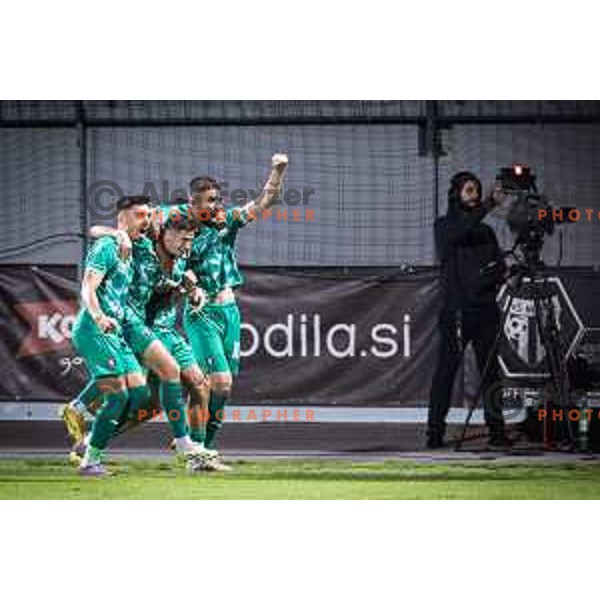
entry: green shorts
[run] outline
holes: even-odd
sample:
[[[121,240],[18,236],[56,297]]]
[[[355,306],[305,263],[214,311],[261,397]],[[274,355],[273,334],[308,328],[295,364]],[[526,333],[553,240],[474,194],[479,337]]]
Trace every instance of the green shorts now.
[[[153,331],[157,338],[161,341],[168,351],[175,359],[180,369],[183,371],[197,364],[190,346],[181,334],[175,330],[168,330],[156,327]]]
[[[155,334],[144,322],[137,314],[132,311],[128,311],[123,326],[123,337],[138,358],[141,359],[149,346],[158,338]]]
[[[102,332],[86,310],[81,310],[78,315],[73,325],[72,336],[73,345],[77,351],[85,360],[87,368],[92,378],[115,377],[124,375],[142,370],[142,369],[133,352],[125,340],[122,331],[107,333]]]
[[[186,308],[184,319],[184,329],[198,363],[205,374],[230,372],[233,376],[239,373],[240,353],[241,317],[237,304],[233,301],[226,304],[207,304],[200,313],[196,313]]]

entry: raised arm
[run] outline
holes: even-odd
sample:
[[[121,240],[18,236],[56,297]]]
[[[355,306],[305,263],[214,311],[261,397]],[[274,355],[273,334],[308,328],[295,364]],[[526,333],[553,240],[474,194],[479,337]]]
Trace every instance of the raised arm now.
[[[484,203],[469,212],[460,212],[447,219],[442,235],[442,245],[453,245],[461,242],[469,233],[473,229],[479,224],[489,211],[490,207],[486,200]]]
[[[450,218],[445,219],[443,226],[440,226],[439,221],[436,225],[436,242],[442,254],[449,247],[462,242],[469,233],[481,222],[488,212],[502,202],[505,196],[501,188],[498,187],[491,191],[482,203],[476,208],[468,212],[459,211]]]
[[[253,203],[253,210],[260,212],[266,210],[275,202],[282,190],[284,176],[288,165],[289,160],[287,154],[274,154],[272,158],[272,168],[270,176],[261,193]]]

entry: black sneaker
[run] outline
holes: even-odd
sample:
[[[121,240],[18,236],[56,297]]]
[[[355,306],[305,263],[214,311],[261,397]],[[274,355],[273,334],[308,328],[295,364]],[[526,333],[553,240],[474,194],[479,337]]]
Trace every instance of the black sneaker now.
[[[431,450],[440,449],[446,447],[446,443],[442,435],[434,434],[428,434],[427,437],[426,447]]]
[[[486,446],[486,450],[492,452],[505,452],[510,450],[512,446],[512,442],[510,440],[506,435],[502,434],[496,434],[490,436]]]

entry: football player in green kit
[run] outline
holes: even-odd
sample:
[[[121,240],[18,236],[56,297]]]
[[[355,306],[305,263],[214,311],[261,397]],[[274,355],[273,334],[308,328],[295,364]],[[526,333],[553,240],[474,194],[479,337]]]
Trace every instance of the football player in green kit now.
[[[235,243],[238,231],[262,211],[267,210],[279,196],[289,158],[283,154],[275,154],[272,158],[272,170],[269,178],[258,198],[241,208],[223,210],[220,195],[220,187],[217,181],[210,177],[196,177],[190,182],[190,203],[171,206],[162,206],[153,220],[156,225],[171,220],[194,218],[200,228],[194,239],[187,265],[209,299],[202,311],[188,302],[185,309],[184,329],[192,348],[196,359],[210,380],[210,398],[208,404],[208,419],[195,419],[190,421],[192,440],[214,451],[218,434],[222,427],[224,407],[230,396],[234,377],[239,371],[241,320],[233,290],[242,284],[243,279],[238,267],[235,252]],[[229,470],[217,452],[209,459],[214,470]],[[127,238],[115,232],[123,251],[127,251],[129,244]]]
[[[177,303],[182,298],[186,298],[192,310],[200,310],[204,302],[204,293],[197,287],[195,278],[186,272],[186,262],[183,257],[189,254],[196,229],[190,222],[177,220],[167,221],[161,229],[155,246],[157,255],[165,260],[179,251],[180,258],[174,261],[172,267],[164,271],[165,275],[154,288],[154,292],[146,305],[145,316],[145,323],[165,348],[174,358],[180,368],[182,383],[190,395],[189,421],[192,431],[201,427],[206,418],[209,394],[208,382],[198,365],[191,348],[181,333],[177,332]],[[139,405],[128,412],[128,418],[116,432],[119,433],[154,416],[157,409],[156,397],[152,397],[145,405]],[[212,460],[217,452],[204,451],[203,460],[196,463],[194,470],[226,471],[217,461]]]
[[[210,395],[206,428],[191,430],[191,438],[211,450],[216,449],[216,440],[222,425],[224,408],[231,395],[233,379],[239,373],[241,320],[234,292],[243,282],[235,252],[235,244],[238,232],[260,212],[269,208],[281,192],[283,179],[288,163],[288,157],[284,154],[275,154],[272,158],[272,170],[269,178],[258,198],[241,208],[222,209],[219,184],[211,177],[197,177],[192,180],[190,186],[190,211],[205,225],[196,234],[188,261],[188,267],[194,274],[200,287],[207,294],[207,301],[201,311],[195,310],[188,302],[185,307],[184,320],[184,330],[202,370],[210,379]],[[209,221],[203,217],[207,214],[213,215]],[[218,453],[215,461],[223,463]]]
[[[195,231],[195,225],[188,221],[166,224],[160,238],[156,243],[142,235],[133,240],[132,275],[123,324],[123,337],[140,363],[129,371],[126,380],[129,398],[126,411],[119,420],[119,424],[114,433],[119,433],[144,419],[139,415],[153,416],[154,409],[150,412],[152,401],[144,370],[140,364],[146,365],[159,380],[158,386],[160,401],[172,429],[178,454],[188,460],[188,470],[204,470],[203,465],[212,453],[205,451],[203,447],[191,440],[188,433],[187,412],[182,396],[181,379],[192,391],[192,399],[199,403],[208,393],[207,382],[188,349],[182,344],[176,344],[170,336],[156,334],[147,324],[147,307],[155,291],[167,283],[188,297],[193,307],[202,299],[202,292],[193,285],[184,285],[181,280],[184,263],[178,258],[189,250]],[[85,428],[83,411],[92,412],[91,405],[97,392],[97,381],[93,380],[79,397],[65,409],[65,414],[79,414],[80,429],[77,433],[80,437],[86,433],[80,431]],[[97,226],[92,228],[92,237],[107,238],[118,241],[122,240],[119,230]]]
[[[73,344],[86,362],[87,367],[96,384],[102,403],[91,428],[91,435],[80,468],[81,475],[102,476],[107,474],[103,461],[104,452],[128,401],[127,374],[137,367],[137,362],[124,338],[123,330],[126,303],[133,274],[132,262],[130,258],[123,259],[120,255],[117,240],[108,237],[95,241],[86,258],[81,291],[81,307],[73,327]],[[118,212],[118,230],[125,233],[132,240],[138,239],[149,226],[151,216],[148,198],[143,196],[129,196],[120,199],[117,204]]]

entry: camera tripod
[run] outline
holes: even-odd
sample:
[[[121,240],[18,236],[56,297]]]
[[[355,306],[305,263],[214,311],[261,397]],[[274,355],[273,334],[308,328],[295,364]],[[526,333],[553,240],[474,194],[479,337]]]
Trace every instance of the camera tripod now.
[[[556,395],[556,404],[562,407],[567,406],[569,399],[569,381],[566,366],[566,345],[561,336],[550,283],[543,262],[537,258],[535,252],[525,252],[526,260],[511,267],[514,282],[506,283],[509,287],[505,306],[501,307],[500,325],[493,344],[488,353],[477,392],[469,408],[460,436],[454,448],[458,451],[462,448],[470,422],[484,392],[483,388],[490,370],[497,359],[500,345],[511,310],[515,298],[522,298],[524,291],[533,304],[535,329],[544,352],[548,371],[545,381],[549,380]],[[572,425],[568,420],[567,437],[570,445],[574,445],[575,439],[572,429]],[[498,416],[502,416],[501,397],[499,401],[490,407],[490,411],[497,411]],[[483,402],[489,402],[496,399],[485,397]],[[544,408],[551,402],[544,398]],[[544,426],[544,439],[549,429]],[[514,254],[514,247],[508,254]],[[502,394],[499,388],[495,393]]]

